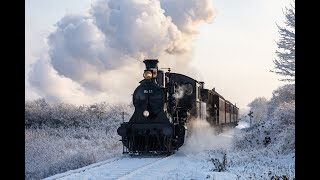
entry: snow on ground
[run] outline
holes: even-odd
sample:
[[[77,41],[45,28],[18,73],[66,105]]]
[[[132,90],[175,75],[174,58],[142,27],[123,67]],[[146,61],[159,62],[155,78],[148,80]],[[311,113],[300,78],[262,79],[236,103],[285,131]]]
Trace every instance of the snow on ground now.
[[[114,158],[108,162],[102,162],[96,165],[92,165],[76,170],[70,171],[47,178],[44,180],[51,180],[55,179],[64,180],[82,180],[88,179],[92,180],[107,179],[131,180],[152,179],[205,179],[211,177],[215,179],[235,179],[237,175],[227,172],[222,172],[220,173],[211,171],[212,165],[207,165],[205,158],[208,154],[204,153],[196,155],[187,155],[179,153],[165,158],[161,157],[132,157],[124,155],[122,157]]]
[[[177,180],[188,179],[210,179],[219,180],[238,179],[242,180],[251,179],[275,179],[286,178],[293,179],[295,176],[295,154],[291,153],[284,155],[275,154],[275,151],[254,149],[241,150],[232,146],[234,137],[242,133],[243,129],[248,127],[248,123],[240,122],[236,128],[225,130],[223,134],[217,135],[205,128],[205,124],[201,122],[197,124],[201,131],[196,129],[192,131],[195,133],[191,136],[183,147],[173,155],[165,158],[157,156],[155,157],[131,157],[126,155],[122,155],[116,159],[111,160],[79,169],[60,174],[47,178],[46,180],[56,179],[65,180],[83,179],[83,180],[114,179],[140,179],[151,179],[162,180],[173,179]],[[208,134],[206,138],[199,138],[202,133]]]
[[[244,121],[241,121],[237,124],[239,125],[235,127],[238,129],[242,129],[250,127],[250,124],[249,123]]]

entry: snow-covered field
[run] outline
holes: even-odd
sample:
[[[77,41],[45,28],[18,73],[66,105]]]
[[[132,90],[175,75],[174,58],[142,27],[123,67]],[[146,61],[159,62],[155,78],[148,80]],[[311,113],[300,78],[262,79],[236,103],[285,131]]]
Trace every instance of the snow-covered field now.
[[[157,179],[161,180],[170,179],[213,179],[217,180],[252,179],[280,179],[280,177],[291,179],[295,177],[294,153],[283,155],[277,155],[267,151],[251,150],[238,150],[232,145],[234,136],[240,135],[243,128],[248,127],[248,123],[240,122],[238,128],[230,129],[219,135],[210,135],[209,133],[210,138],[199,139],[197,133],[203,132],[205,123],[200,122],[198,127],[195,131],[195,135],[191,136],[183,147],[174,155],[167,157],[131,157],[127,155],[122,155],[118,157],[105,161],[75,170],[70,171],[47,178],[46,180],[51,180],[55,179],[66,180],[82,179],[86,180],[111,179]],[[192,148],[191,145],[198,145]],[[201,144],[206,144],[206,146],[201,146]],[[226,161],[223,163],[224,157]],[[225,170],[221,167],[224,166]]]
[[[31,102],[26,102],[25,157],[25,176],[27,180],[37,180],[73,169],[81,168],[88,165],[106,160],[122,154],[122,145],[116,132],[122,121],[122,111],[131,112],[131,108],[114,106],[106,104],[96,104],[95,108],[89,107],[77,107],[73,105],[65,104],[61,104],[51,105],[42,100]],[[129,115],[125,116],[126,120]]]

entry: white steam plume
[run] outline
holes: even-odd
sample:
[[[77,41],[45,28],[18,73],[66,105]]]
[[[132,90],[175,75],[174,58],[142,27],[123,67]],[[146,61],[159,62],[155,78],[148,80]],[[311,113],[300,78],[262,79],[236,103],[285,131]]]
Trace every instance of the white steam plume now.
[[[190,122],[188,132],[189,134],[184,144],[179,151],[179,152],[183,154],[194,153],[200,152],[205,150],[222,149],[226,149],[232,145],[232,135],[233,131],[227,131],[221,134],[215,134],[214,130],[206,120],[197,119],[193,119],[188,122]]]
[[[211,23],[214,13],[211,0],[182,0],[178,1],[166,0],[100,0],[91,5],[90,13],[83,15],[66,15],[56,25],[56,30],[48,36],[49,54],[48,59],[39,59],[34,65],[29,74],[30,84],[37,89],[38,93],[50,100],[63,101],[78,104],[83,104],[101,101],[116,102],[129,102],[132,93],[141,78],[144,67],[143,58],[158,58],[162,66],[179,66],[178,70],[186,67],[190,58],[192,41],[197,32],[197,28],[200,23]]]

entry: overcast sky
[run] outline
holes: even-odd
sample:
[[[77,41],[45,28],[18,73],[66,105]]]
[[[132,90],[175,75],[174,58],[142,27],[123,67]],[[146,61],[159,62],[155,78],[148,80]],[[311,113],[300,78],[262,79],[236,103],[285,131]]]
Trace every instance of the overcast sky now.
[[[198,73],[194,79],[205,81],[205,87],[209,89],[215,87],[218,92],[233,103],[236,103],[238,107],[243,108],[255,98],[261,96],[268,98],[272,97],[272,91],[284,83],[278,80],[280,77],[268,71],[273,68],[272,60],[275,58],[276,42],[278,35],[276,24],[282,25],[284,20],[282,10],[293,1],[287,0],[219,0],[214,0],[213,5],[215,12],[215,16],[213,20],[210,24],[202,24],[199,29],[199,33],[192,44],[192,57],[189,63],[190,67],[195,69]],[[48,46],[45,41],[49,34],[55,30],[54,24],[61,20],[66,14],[86,14],[94,0],[27,0],[26,3],[25,48],[26,90],[26,99],[34,99],[44,95],[33,87],[28,81],[31,65],[39,59],[48,57]],[[140,76],[142,70],[136,69],[137,72]]]

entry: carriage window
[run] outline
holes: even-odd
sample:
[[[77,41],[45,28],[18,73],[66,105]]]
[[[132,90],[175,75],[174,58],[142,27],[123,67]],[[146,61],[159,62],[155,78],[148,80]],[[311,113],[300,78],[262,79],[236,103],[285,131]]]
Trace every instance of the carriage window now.
[[[189,83],[185,85],[185,91],[186,95],[191,95],[193,92],[193,86]]]

